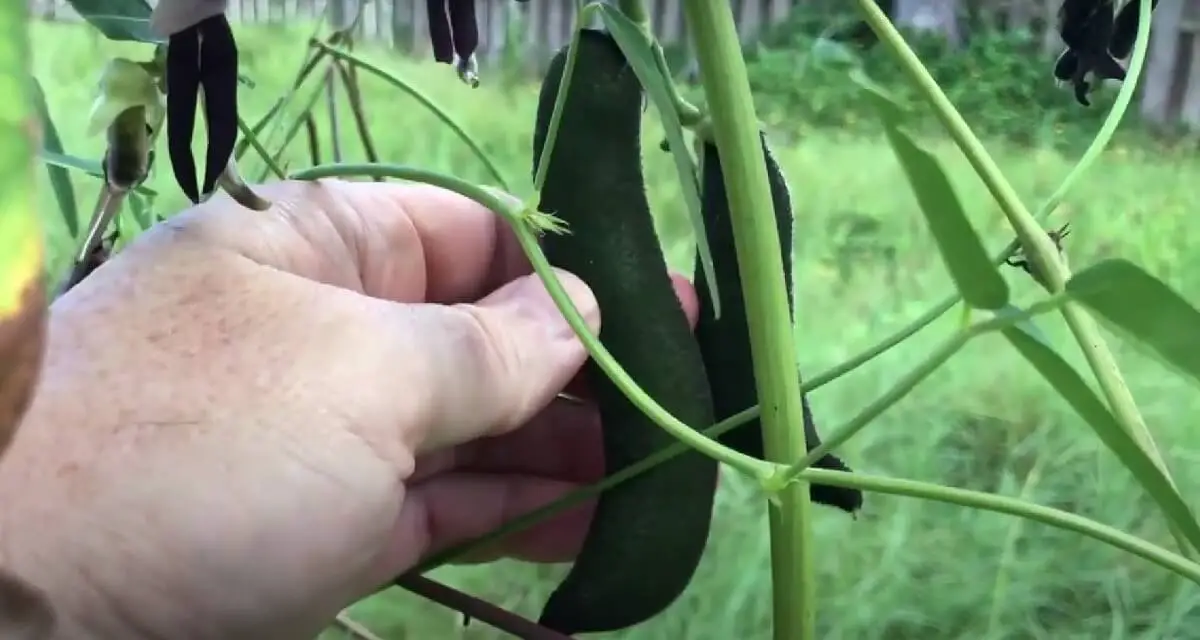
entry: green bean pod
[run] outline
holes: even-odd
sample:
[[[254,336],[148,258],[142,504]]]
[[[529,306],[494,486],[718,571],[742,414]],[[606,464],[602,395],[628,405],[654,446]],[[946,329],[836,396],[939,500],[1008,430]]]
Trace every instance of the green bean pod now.
[[[579,276],[593,289],[603,315],[600,339],[639,385],[669,412],[696,429],[715,422],[703,361],[671,282],[646,197],[641,154],[642,87],[613,39],[601,31],[584,30],[538,209],[557,215],[569,225],[568,234],[547,236],[543,246],[550,262]],[[689,584],[707,543],[718,470],[717,461],[691,450],[601,495],[582,551],[569,574],[550,597],[538,622],[565,634],[614,631],[642,623],[667,608]],[[585,370],[603,421],[606,471],[611,474],[672,444],[675,440],[634,406],[596,365],[589,361]],[[540,160],[566,61],[566,49],[553,58],[540,93],[534,144],[534,172]]]
[[[721,162],[715,143],[704,141],[701,153],[702,175],[702,212],[707,240],[714,263],[714,272],[722,299],[722,316],[718,320],[712,313],[713,306],[704,272],[697,259],[695,278],[701,313],[695,333],[706,367],[717,421],[731,417],[758,402],[743,289],[734,240],[734,234]],[[779,239],[789,306],[793,311],[792,244],[793,215],[787,182],[763,135],[761,140]],[[759,459],[765,455],[761,422],[756,419],[720,436],[722,444]],[[860,490],[813,483],[809,494],[814,502],[853,513],[862,507],[863,498]],[[805,434],[809,451],[821,443],[808,401],[802,397]],[[837,456],[828,453],[815,463],[814,467],[842,471],[850,470]]]

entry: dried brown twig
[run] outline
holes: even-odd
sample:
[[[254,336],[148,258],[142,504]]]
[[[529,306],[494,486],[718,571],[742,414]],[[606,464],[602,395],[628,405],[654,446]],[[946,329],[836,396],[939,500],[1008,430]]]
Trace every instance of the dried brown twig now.
[[[342,611],[336,617],[334,622],[335,626],[349,634],[353,637],[362,640],[383,640],[364,626],[352,619],[346,611]]]
[[[522,640],[570,640],[570,636],[564,635],[483,600],[457,590],[420,575],[404,575],[395,581],[396,585],[424,598],[461,613],[469,620],[478,620]]]

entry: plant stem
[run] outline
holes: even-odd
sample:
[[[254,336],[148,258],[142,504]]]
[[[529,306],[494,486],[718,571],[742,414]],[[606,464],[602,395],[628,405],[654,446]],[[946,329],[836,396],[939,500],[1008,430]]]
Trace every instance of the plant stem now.
[[[513,229],[522,250],[528,258],[535,273],[544,284],[550,296],[593,360],[628,399],[659,426],[694,449],[760,481],[777,473],[780,466],[741,453],[705,436],[698,431],[702,426],[684,424],[644,391],[591,331],[579,310],[566,292],[540,247],[534,230],[546,228],[548,215],[537,212],[535,207],[512,203],[511,196],[457,178],[421,168],[387,164],[351,164],[347,163],[314,167],[294,173],[291,179],[306,180],[335,177],[381,177],[421,182],[451,190],[477,202],[503,217]]]
[[[845,425],[830,433],[819,446],[813,448],[801,459],[790,466],[771,482],[781,484],[795,478],[825,455],[834,451],[909,393],[944,364],[971,340],[987,333],[996,332],[1038,315],[1061,309],[1071,300],[1066,294],[1057,294],[1038,302],[1016,313],[1001,315],[967,326],[945,341],[921,362],[891,387],[884,395],[864,408]],[[806,393],[832,380],[826,373],[801,386]]]
[[[948,339],[916,367],[897,382],[884,394],[864,408],[845,425],[834,430],[832,434],[826,437],[821,445],[804,454],[778,476],[771,481],[770,487],[782,486],[796,478],[819,459],[847,441],[898,402],[931,375],[967,344],[974,334],[963,330]]]
[[[328,65],[324,81],[330,130],[330,145],[332,161],[337,163],[342,161],[340,138],[340,120],[338,116],[338,108],[336,92],[336,80],[333,65]]]
[[[517,638],[528,640],[570,640],[570,637],[542,626],[486,601],[419,575],[408,575],[397,580],[397,585],[428,600],[463,614],[470,620],[476,619]]]
[[[279,164],[291,143],[304,127],[307,119],[311,119],[313,110],[324,91],[324,84],[312,88],[311,93],[305,102],[299,116],[294,120],[284,133],[283,139],[272,158],[275,163]],[[255,182],[261,182],[265,180],[269,172],[269,168],[265,166],[260,172]],[[278,118],[274,120],[276,124],[282,122],[282,118]]]
[[[703,118],[701,110],[684,98],[665,58],[665,54],[660,44],[654,41],[653,47],[655,62],[665,80],[681,124],[686,127],[694,127],[700,124]]]
[[[243,140],[258,153],[265,163],[269,171],[274,174],[277,179],[283,180],[286,176],[282,168],[277,164],[258,138],[257,134],[240,116],[237,121],[238,126],[243,135]]]
[[[1145,19],[1140,15],[1139,30],[1133,53],[1125,79],[1110,111],[1097,134],[1074,168],[1070,171],[1058,188],[1039,208],[1035,215],[1039,220],[1049,215],[1063,200],[1069,191],[1095,162],[1110,142],[1133,98],[1143,70],[1148,48],[1148,38],[1150,23],[1148,6]],[[1144,27],[1145,34],[1141,33]]]
[[[384,69],[352,53],[332,47],[314,38],[309,45],[354,67],[361,68],[375,75],[394,87],[406,93],[424,106],[448,127],[478,158],[501,189],[511,192],[511,188],[498,167],[479,145],[448,112],[420,91]]]
[[[283,99],[279,98],[265,114],[253,125],[249,129],[254,135],[254,139],[258,141],[258,136],[274,119],[283,104]],[[251,148],[251,137],[247,134],[239,141],[235,148],[234,155],[235,161],[240,162],[247,150]],[[269,159],[271,156],[263,146],[264,159]],[[262,146],[261,140],[258,145]]]
[[[334,59],[333,64],[341,77],[365,156],[368,162],[379,162],[380,158],[376,149],[370,128],[355,69],[346,65],[340,60]],[[375,178],[376,181],[382,181],[382,178]]]
[[[1064,530],[1074,532],[1109,545],[1151,562],[1200,585],[1200,565],[1189,559],[1128,533],[1077,514],[1007,496],[950,487],[918,481],[820,469],[807,469],[802,474],[807,480],[833,486],[858,488],[864,491],[917,498],[1021,517]]]
[[[731,5],[725,2],[692,1],[684,3],[688,27],[696,49],[713,129],[713,138],[725,168],[725,182],[729,198],[737,259],[741,272],[766,455],[771,462],[795,461],[806,454],[799,375],[795,363],[795,342],[770,189],[760,141],[760,131]],[[774,636],[777,640],[806,640],[816,637],[815,583],[808,521],[811,508],[808,483],[795,481],[777,493],[778,504],[769,509],[772,561]]]
[[[557,139],[558,132],[569,91],[558,91],[548,126],[547,135],[543,145],[542,158],[536,168],[533,180],[533,186],[536,191],[540,192],[544,185]],[[595,12],[595,8],[589,4],[581,9],[572,30],[572,36],[568,48],[560,82],[560,87],[569,87],[572,80],[580,39],[580,31]]]
[[[919,91],[934,109],[942,123],[994,197],[1017,234],[1026,255],[1041,275],[1047,290],[1053,294],[1062,293],[1070,274],[1053,242],[1021,202],[1015,191],[966,122],[888,18],[872,0],[856,0],[865,20],[883,43],[890,49]],[[1119,370],[1114,356],[1099,332],[1096,322],[1078,304],[1068,303],[1061,308],[1064,319],[1080,347],[1115,417],[1147,454],[1174,487],[1174,481]],[[1134,60],[1139,63],[1144,58],[1148,40],[1150,17],[1149,3],[1143,3]],[[1190,546],[1172,523],[1171,530],[1183,553],[1190,553]]]
[[[447,548],[429,556],[412,569],[409,573],[423,573],[463,558],[478,550],[484,549],[510,535],[530,527],[600,494],[605,491],[637,476],[692,449],[686,442],[677,441],[657,452],[593,484],[578,489],[547,505],[515,518],[485,535]],[[964,330],[961,337],[963,343],[978,336],[997,331],[1041,314],[1058,310],[1068,299],[1064,294],[1043,300],[1017,313],[1000,316],[978,323]],[[759,407],[754,405],[704,430],[701,435],[713,439],[758,417]],[[833,379],[826,374],[811,379],[802,385],[803,392],[809,392]],[[926,375],[915,370],[907,376],[908,388],[915,387]],[[941,363],[936,353],[923,365],[932,371]],[[834,435],[854,428],[857,418],[846,426],[835,431]],[[896,387],[906,385],[903,379]],[[956,343],[953,347],[956,351],[961,345]],[[804,475],[801,470],[796,477]],[[809,459],[815,460],[810,452]]]
[[[408,572],[414,574],[426,573],[447,564],[459,561],[478,551],[484,550],[509,536],[531,527],[599,495],[608,490],[640,475],[693,449],[682,441],[676,441],[662,449],[608,476],[596,483],[584,486],[546,505],[512,519],[495,529],[479,537],[448,547],[425,558]],[[738,413],[702,431],[704,436],[713,439],[756,418],[759,407],[755,406]]]
[[[325,51],[315,50],[310,47],[306,52],[305,60],[298,70],[288,90],[281,98],[279,106],[279,112],[284,113],[287,106],[303,84],[316,69],[318,65],[326,55]],[[279,130],[282,125],[282,119],[275,119],[271,128],[266,134],[265,139],[269,142]],[[321,26],[321,21],[318,21],[310,38],[315,38]]]

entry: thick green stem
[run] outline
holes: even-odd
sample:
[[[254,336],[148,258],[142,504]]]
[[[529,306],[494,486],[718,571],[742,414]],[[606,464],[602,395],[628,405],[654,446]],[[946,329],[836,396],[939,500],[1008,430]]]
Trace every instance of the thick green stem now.
[[[799,376],[795,366],[795,343],[770,189],[760,141],[760,131],[731,5],[725,2],[692,1],[684,3],[689,30],[696,49],[713,129],[713,138],[725,168],[725,182],[729,198],[737,259],[741,273],[767,458],[775,462],[795,461],[806,454]],[[816,637],[815,587],[808,521],[811,508],[808,483],[795,481],[780,491],[770,513],[774,624],[774,637],[778,640],[804,640]]]
[[[1200,584],[1200,565],[1116,529],[1070,513],[1008,497],[947,487],[915,481],[807,468],[800,473],[804,480],[845,487],[856,487],[867,491],[920,498],[1018,516],[1082,534],[1151,561]],[[680,442],[592,487],[573,493],[486,536],[455,547],[456,552],[491,542],[578,503],[583,498],[624,481],[701,443],[699,439],[713,438],[756,417],[759,411],[754,406],[698,434],[690,434],[686,426],[673,428]],[[302,178],[367,176],[395,178],[435,184],[462,194],[497,212],[512,224],[519,235],[529,237],[527,212],[495,192],[454,178],[414,168],[391,165],[337,165],[309,169],[295,177]],[[1063,294],[1030,306],[1023,313],[994,318],[972,326],[967,332],[976,336],[1008,326],[1017,321],[1058,308],[1067,299]],[[530,257],[535,269],[547,281],[551,295],[575,327],[584,324],[577,311],[556,282],[548,263],[533,242]],[[594,339],[585,330],[577,328],[593,356],[602,361],[612,357],[595,346]],[[772,467],[779,471],[778,465],[748,459],[751,466]],[[715,447],[700,446],[710,455],[719,456]],[[438,558],[446,560],[457,554],[447,550]],[[642,408],[651,415],[662,410]],[[421,567],[430,568],[434,563],[427,561]]]
[[[888,18],[872,0],[856,0],[865,20],[894,55],[936,114],[998,203],[1009,222],[1014,228],[1026,254],[1040,274],[1047,290],[1053,294],[1062,292],[1071,274],[1053,242],[1026,208],[972,130]],[[1061,308],[1064,319],[1079,345],[1114,415],[1174,486],[1174,482],[1113,357],[1094,320],[1079,304],[1068,303]],[[1138,36],[1134,52],[1135,76],[1127,81],[1133,84],[1145,58],[1151,17],[1149,3],[1142,3]],[[1173,525],[1172,532],[1183,553],[1191,553],[1190,546]]]

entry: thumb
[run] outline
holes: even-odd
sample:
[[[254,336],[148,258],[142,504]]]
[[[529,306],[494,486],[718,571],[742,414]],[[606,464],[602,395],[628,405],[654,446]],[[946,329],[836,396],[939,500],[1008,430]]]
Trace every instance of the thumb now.
[[[536,275],[528,275],[512,281],[476,303],[439,307],[435,322],[423,334],[421,349],[431,372],[424,386],[428,389],[426,411],[421,413],[421,432],[416,447],[417,455],[518,428],[545,407],[567,384],[587,359],[588,354]],[[600,329],[600,311],[592,291],[581,279],[565,271],[556,270],[557,277],[594,334]]]

